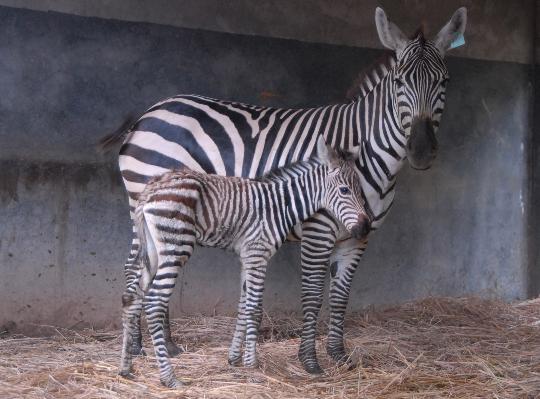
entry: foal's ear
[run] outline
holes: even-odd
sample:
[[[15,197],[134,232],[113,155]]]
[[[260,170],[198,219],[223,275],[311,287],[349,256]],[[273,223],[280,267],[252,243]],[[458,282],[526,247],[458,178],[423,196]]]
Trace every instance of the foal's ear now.
[[[331,146],[327,145],[323,136],[322,135],[318,137],[317,146],[317,157],[324,163],[331,167],[339,167],[340,158],[338,154]]]
[[[352,147],[349,151],[350,155],[350,159],[351,161],[355,161],[359,159],[360,155],[361,146],[359,145]]]

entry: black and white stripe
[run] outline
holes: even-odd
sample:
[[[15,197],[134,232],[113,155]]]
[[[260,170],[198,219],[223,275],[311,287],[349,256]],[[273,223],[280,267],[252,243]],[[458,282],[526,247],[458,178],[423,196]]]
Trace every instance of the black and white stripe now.
[[[396,176],[408,157],[411,166],[423,169],[431,163],[436,152],[436,134],[444,107],[448,73],[443,57],[454,37],[465,30],[466,9],[459,9],[433,42],[426,39],[420,34],[411,40],[406,39],[398,28],[388,20],[382,9],[377,9],[376,18],[377,27],[382,43],[393,50],[396,54],[363,74],[356,91],[356,97],[349,103],[306,109],[284,109],[261,107],[191,95],[182,95],[167,99],[153,106],[131,127],[120,152],[119,164],[133,211],[144,185],[153,177],[174,169],[188,167],[196,171],[223,175],[255,178],[274,168],[310,158],[318,138],[321,134],[330,145],[348,150],[355,146],[360,146],[360,156],[356,164],[359,171],[366,208],[372,219],[372,228],[377,229],[383,221],[393,202]],[[305,369],[311,372],[320,372],[315,352],[315,328],[322,299],[324,278],[329,264],[331,273],[330,302],[330,326],[327,350],[335,360],[345,359],[343,340],[343,321],[353,275],[367,242],[353,239],[336,219],[323,210],[295,228],[290,237],[301,240],[302,274],[302,301],[304,325],[299,356]],[[128,284],[136,277],[139,268],[136,259],[138,242],[135,237],[125,270]],[[140,331],[133,338],[133,353],[140,352]],[[169,340],[169,354],[175,351],[174,344]]]
[[[368,232],[365,228],[368,217],[364,209],[359,178],[353,160],[342,156],[326,145],[323,138],[319,136],[317,158],[298,162],[256,180],[205,174],[187,169],[169,172],[150,181],[140,196],[134,216],[140,242],[139,256],[141,269],[124,294],[124,336],[120,375],[129,375],[131,367],[132,328],[136,327],[133,321],[144,307],[160,371],[161,383],[173,388],[183,385],[175,377],[169,361],[163,323],[168,309],[168,305],[180,268],[184,266],[192,254],[195,244],[233,250],[240,256],[242,267],[242,285],[237,324],[229,354],[229,363],[236,366],[242,364],[242,345],[244,345],[243,366],[252,367],[257,364],[256,347],[259,326],[262,314],[262,301],[267,263],[286,239],[293,226],[307,219],[321,209],[325,209],[353,235],[360,239]]]

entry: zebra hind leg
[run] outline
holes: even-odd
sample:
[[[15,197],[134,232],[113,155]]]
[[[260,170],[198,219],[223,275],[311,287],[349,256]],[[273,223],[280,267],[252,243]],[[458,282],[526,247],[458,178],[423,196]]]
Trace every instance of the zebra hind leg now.
[[[157,273],[144,297],[143,305],[145,310],[146,317],[149,331],[151,335],[155,353],[160,373],[160,380],[163,385],[169,388],[178,388],[184,385],[181,381],[176,378],[170,362],[164,328],[165,321],[170,297],[174,288],[179,269],[184,265],[188,257],[184,255],[179,259],[174,260],[168,259],[160,261]],[[181,249],[186,253],[191,253],[192,246],[185,246]]]
[[[169,307],[167,307],[164,319],[164,335],[165,343],[170,358],[171,357],[176,357],[182,353],[183,353],[183,349],[176,344],[173,340],[171,334],[170,328],[169,311],[170,313]]]
[[[338,227],[329,215],[319,213],[303,224],[301,250],[302,272],[302,301],[303,325],[298,356],[304,369],[311,374],[322,374],[323,371],[318,362],[316,350],[317,323],[323,300],[324,284],[330,256],[332,252]]]
[[[123,341],[119,375],[128,378],[133,378],[132,371],[132,359],[133,337],[136,336],[136,331],[139,327],[138,320],[140,317],[142,306],[142,292],[139,291],[135,285],[130,285],[122,296],[123,314]]]
[[[134,240],[133,238],[130,254],[125,264],[124,268],[126,280],[126,287],[133,285],[137,278],[140,267],[139,260],[137,256],[139,247],[139,241],[136,235],[136,227],[133,225]],[[132,334],[131,341],[132,343],[128,351],[134,356],[147,356],[142,345],[142,337],[141,320],[142,306],[138,315],[133,313],[131,323],[132,327],[131,330]],[[164,324],[164,337],[169,354],[171,357],[175,357],[183,352],[181,348],[176,345],[172,338],[170,330],[169,313],[169,309],[167,308]]]
[[[246,288],[245,275],[244,270],[242,270],[241,277],[241,291],[240,300],[238,306],[238,311],[236,325],[235,330],[232,341],[229,351],[228,359],[228,363],[233,366],[240,366],[242,363],[242,347],[245,337],[246,327],[245,304],[246,292]]]
[[[136,237],[135,225],[133,228],[134,236],[131,247],[130,254],[125,264],[124,268],[126,283],[126,294],[132,291],[127,287],[133,287],[138,284],[139,261],[137,256],[139,247],[139,241]],[[142,355],[142,356],[146,355],[142,346],[141,317],[142,306],[141,306],[138,313],[131,312],[130,328],[129,330],[131,335],[130,340],[130,345],[128,349],[131,355],[135,356]]]
[[[347,364],[354,366],[351,361],[345,350],[343,334],[345,314],[349,298],[350,290],[353,277],[358,264],[367,246],[367,240],[362,242],[354,239],[350,239],[339,242],[331,259],[330,273],[331,277],[329,295],[330,318],[327,345],[327,353],[339,364]]]

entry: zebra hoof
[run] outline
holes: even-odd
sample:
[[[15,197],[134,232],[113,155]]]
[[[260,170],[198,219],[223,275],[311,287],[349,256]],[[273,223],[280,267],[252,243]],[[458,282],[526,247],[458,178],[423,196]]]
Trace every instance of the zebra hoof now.
[[[359,365],[353,361],[350,356],[345,353],[347,352],[341,351],[333,354],[329,353],[329,355],[333,358],[336,363],[338,367],[342,367],[345,368],[350,371],[354,369]]]
[[[349,357],[345,351],[341,349],[342,350],[336,350],[328,349],[327,352],[330,357],[339,365],[343,365],[349,361]]]
[[[316,364],[303,365],[305,371],[310,374],[315,375],[321,375],[325,373],[318,363],[314,363]]]
[[[162,385],[163,385],[168,388],[173,389],[178,389],[182,388],[185,384],[181,381],[176,378],[172,378],[166,381],[161,380]]]
[[[259,363],[257,359],[253,359],[255,360],[250,360],[248,361],[244,360],[244,364],[243,362],[244,367],[249,368],[257,368]]]
[[[166,346],[169,357],[176,357],[183,353],[183,350],[173,342],[171,341],[166,343]]]
[[[229,357],[228,360],[228,364],[235,367],[239,367],[242,366],[242,357],[240,356],[236,357]]]
[[[135,380],[135,375],[130,371],[126,371],[122,370],[119,372],[119,376],[120,376],[127,379],[131,380]]]

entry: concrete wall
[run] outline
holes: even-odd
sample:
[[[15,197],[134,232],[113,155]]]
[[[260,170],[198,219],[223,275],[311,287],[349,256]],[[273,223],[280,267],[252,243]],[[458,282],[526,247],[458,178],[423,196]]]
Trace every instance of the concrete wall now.
[[[97,139],[116,127],[129,112],[141,112],[153,102],[173,94],[190,92],[266,105],[287,106],[313,106],[341,100],[357,72],[381,55],[372,18],[376,1],[313,1],[308,9],[299,1],[228,2],[227,8],[217,1],[136,1],[60,1],[0,0],[0,12],[0,172],[0,324],[27,330],[43,324],[112,326],[118,323],[123,279],[122,266],[129,249],[130,227],[126,200],[113,156],[105,157],[94,150]],[[532,130],[535,1],[505,1],[463,1],[470,7],[467,45],[447,60],[452,79],[440,137],[440,154],[434,168],[426,173],[404,169],[399,179],[395,206],[381,229],[375,234],[355,279],[350,306],[354,310],[370,304],[392,303],[430,295],[480,295],[513,300],[535,294],[538,273],[534,226],[529,222],[536,194],[530,178],[534,172]],[[234,313],[238,292],[238,269],[235,257],[213,249],[199,249],[187,268],[173,300],[173,312]],[[299,311],[299,247],[290,243],[271,261],[265,303],[268,311]],[[380,1],[390,15],[409,33],[421,22],[434,34],[461,2]]]

